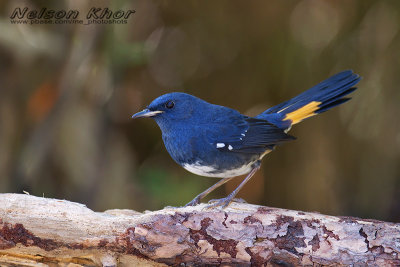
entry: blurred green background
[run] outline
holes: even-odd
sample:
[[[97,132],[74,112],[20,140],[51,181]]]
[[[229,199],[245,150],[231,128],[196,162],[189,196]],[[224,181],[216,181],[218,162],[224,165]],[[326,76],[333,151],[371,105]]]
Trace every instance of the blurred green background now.
[[[114,208],[127,208],[141,211],[158,209],[168,205],[178,206],[186,203],[199,193],[216,182],[215,178],[199,177],[188,172],[173,162],[163,146],[160,131],[153,120],[130,120],[131,115],[143,108],[159,95],[174,91],[184,91],[214,103],[234,108],[248,115],[253,115],[290,98],[335,73],[345,69],[352,69],[363,77],[351,102],[302,123],[290,131],[299,139],[281,146],[264,158],[262,168],[238,195],[251,203],[339,215],[352,215],[400,222],[400,1],[341,0],[335,1],[83,1],[70,1],[0,1],[0,191],[20,193],[24,190],[34,195],[66,199],[83,203],[98,211]],[[135,9],[127,24],[101,25],[16,25],[11,23],[9,16],[16,7],[59,9],[77,9],[84,16],[91,7],[107,7],[112,10]],[[212,194],[211,198],[224,197],[242,180],[237,178]]]

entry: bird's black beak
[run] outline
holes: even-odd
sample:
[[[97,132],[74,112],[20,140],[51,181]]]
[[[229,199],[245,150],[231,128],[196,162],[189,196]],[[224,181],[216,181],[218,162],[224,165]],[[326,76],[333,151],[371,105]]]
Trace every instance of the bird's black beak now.
[[[133,115],[132,114],[132,119],[134,119],[144,117],[152,117],[156,115],[165,112],[163,111],[152,111],[148,109],[144,109],[144,110]]]

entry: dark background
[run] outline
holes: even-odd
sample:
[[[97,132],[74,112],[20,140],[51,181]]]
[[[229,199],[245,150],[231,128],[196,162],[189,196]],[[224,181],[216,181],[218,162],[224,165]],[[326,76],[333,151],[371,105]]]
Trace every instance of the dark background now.
[[[83,203],[98,211],[114,208],[128,208],[137,210],[158,209],[168,205],[182,205],[217,181],[213,178],[199,177],[188,172],[173,162],[163,146],[159,129],[153,120],[130,120],[131,115],[143,108],[159,95],[174,91],[184,91],[214,103],[231,107],[251,116],[290,98],[335,73],[350,68],[364,77],[351,102],[295,126],[290,133],[298,137],[296,141],[283,145],[264,158],[262,168],[238,195],[251,203],[339,215],[349,215],[400,222],[400,5],[400,1],[343,0],[339,1],[144,1],[0,1],[0,191],[20,193],[24,190],[34,195],[66,199]],[[93,6],[119,10],[136,9],[126,25],[12,25],[9,16],[15,7],[59,9],[76,9],[84,16]],[[213,194],[212,198],[225,196],[241,181],[237,178]]]

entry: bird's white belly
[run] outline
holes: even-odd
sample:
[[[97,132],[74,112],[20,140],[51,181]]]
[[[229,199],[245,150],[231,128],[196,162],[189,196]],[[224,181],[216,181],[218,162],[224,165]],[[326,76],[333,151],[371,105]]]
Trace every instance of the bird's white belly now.
[[[201,176],[211,177],[222,178],[226,178],[233,177],[249,173],[252,169],[252,166],[254,162],[251,162],[247,165],[245,165],[239,168],[227,170],[218,170],[215,168],[211,166],[204,166],[197,162],[193,164],[183,164],[182,166],[188,171]]]

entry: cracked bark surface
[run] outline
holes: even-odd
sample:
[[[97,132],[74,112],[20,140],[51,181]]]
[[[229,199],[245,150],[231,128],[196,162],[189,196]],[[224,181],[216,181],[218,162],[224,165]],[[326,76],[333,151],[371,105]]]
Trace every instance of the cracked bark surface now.
[[[284,265],[290,266],[311,265],[345,265],[400,266],[400,224],[348,217],[336,217],[313,213],[273,208],[241,203],[233,203],[224,210],[204,210],[204,203],[195,207],[177,208],[167,208],[158,211],[141,213],[129,210],[111,210],[103,212],[95,212],[80,204],[63,200],[51,199],[19,194],[0,194],[0,265],[13,266],[154,266],[174,265],[187,266],[228,264],[230,266],[243,266]]]

